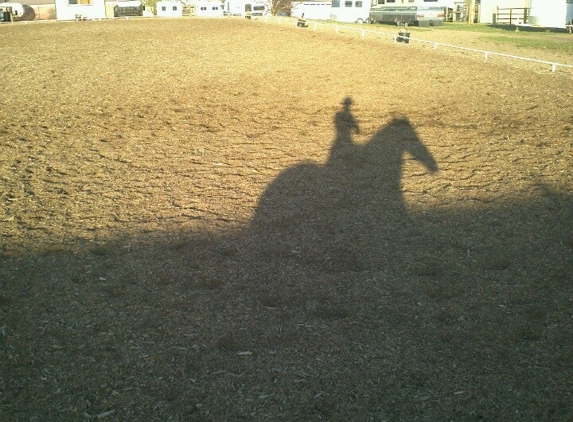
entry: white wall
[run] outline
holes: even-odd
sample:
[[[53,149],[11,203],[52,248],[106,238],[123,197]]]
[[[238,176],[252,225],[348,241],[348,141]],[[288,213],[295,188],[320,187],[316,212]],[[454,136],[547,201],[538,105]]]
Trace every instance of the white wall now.
[[[156,4],[156,15],[159,17],[182,17],[182,13],[183,5],[180,1],[158,1]]]
[[[531,0],[531,6],[529,24],[552,28],[563,28],[568,21],[573,18],[573,16],[569,16],[573,13],[573,3],[567,3],[566,0],[545,0],[541,1],[537,0]]]
[[[200,1],[196,2],[195,7],[195,15],[199,17],[212,17],[223,16],[223,6],[221,2],[217,0],[212,1]]]
[[[329,20],[331,12],[331,1],[309,1],[307,2],[302,2],[292,3],[291,10],[291,17],[300,18],[304,12],[304,16],[306,19],[325,20]]]
[[[245,15],[245,0],[226,0],[224,6],[224,11],[232,15],[239,15],[244,17]]]
[[[524,8],[529,7],[530,0],[481,0],[479,20],[480,23],[493,23],[496,12],[498,7],[503,8]]]
[[[57,20],[76,20],[76,15],[80,15],[88,19],[102,19],[106,18],[105,7],[105,0],[91,0],[91,5],[83,4],[69,4],[67,0],[55,0],[56,14]],[[77,0],[77,3],[87,2],[87,0]]]

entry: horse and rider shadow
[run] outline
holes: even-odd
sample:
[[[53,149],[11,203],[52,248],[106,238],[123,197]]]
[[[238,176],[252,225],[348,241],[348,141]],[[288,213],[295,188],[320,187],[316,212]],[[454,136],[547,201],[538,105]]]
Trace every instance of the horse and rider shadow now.
[[[413,156],[430,174],[438,170],[436,160],[419,138],[408,118],[396,118],[376,132],[366,144],[361,145],[354,142],[353,135],[361,132],[351,110],[352,100],[349,96],[343,100],[341,109],[333,116],[336,134],[327,162],[323,165],[312,162],[304,162],[284,171],[269,185],[261,197],[256,211],[247,231],[252,253],[258,253],[265,262],[287,262],[291,260],[329,272],[359,271],[387,266],[397,258],[395,254],[400,243],[407,238],[414,224],[407,212],[401,185],[402,171],[405,153]]]

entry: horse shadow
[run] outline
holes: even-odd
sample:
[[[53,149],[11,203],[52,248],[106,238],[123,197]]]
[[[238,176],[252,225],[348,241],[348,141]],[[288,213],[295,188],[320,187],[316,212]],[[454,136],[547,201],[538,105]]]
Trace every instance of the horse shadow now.
[[[266,263],[297,263],[328,272],[360,271],[387,267],[401,258],[396,255],[416,224],[408,214],[402,191],[402,173],[405,155],[411,156],[429,173],[439,170],[436,161],[407,118],[396,118],[378,130],[366,144],[360,145],[353,141],[353,134],[361,131],[351,111],[352,100],[348,97],[334,117],[336,133],[327,162],[323,165],[312,162],[304,162],[282,172],[267,188],[260,199],[246,236],[250,244],[249,250]]]

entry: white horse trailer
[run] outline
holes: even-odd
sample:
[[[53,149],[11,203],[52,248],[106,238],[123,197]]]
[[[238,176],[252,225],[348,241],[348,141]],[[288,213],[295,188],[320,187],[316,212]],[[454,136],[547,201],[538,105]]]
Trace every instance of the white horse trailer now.
[[[19,18],[24,15],[24,9],[22,4],[20,3],[11,3],[8,2],[4,3],[0,3],[0,23],[2,20],[5,12],[10,13],[12,19],[16,19]]]
[[[352,22],[361,23],[368,22],[370,13],[371,7],[376,6],[410,6],[427,7],[449,9],[453,9],[457,0],[332,0],[331,5],[331,20],[339,22]]]
[[[270,14],[270,3],[266,0],[247,0],[244,5],[245,15],[246,18],[253,19],[260,17],[265,16]]]
[[[528,23],[534,26],[539,26],[549,28],[564,28],[572,23],[573,17],[573,2],[570,0],[530,0],[530,10]]]
[[[348,22],[363,23],[368,22],[371,5],[370,0],[332,0],[331,5],[330,20],[337,22]]]
[[[329,20],[331,13],[331,1],[316,1],[314,2],[293,2],[291,6],[291,17],[300,18],[304,17],[305,19],[318,20]]]
[[[441,7],[421,6],[400,6],[382,5],[380,6],[373,6],[370,11],[369,20],[370,23],[388,23],[400,25],[407,24],[417,25],[421,27],[438,26],[442,26],[446,16],[445,9]]]

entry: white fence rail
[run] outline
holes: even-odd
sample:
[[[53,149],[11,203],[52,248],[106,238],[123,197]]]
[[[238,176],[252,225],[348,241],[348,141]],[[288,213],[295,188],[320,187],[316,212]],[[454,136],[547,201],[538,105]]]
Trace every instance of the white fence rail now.
[[[432,45],[435,51],[439,47],[478,53],[477,54],[483,55],[484,59],[488,59],[491,56],[495,56],[536,63],[550,66],[551,72],[555,72],[558,68],[573,69],[573,65],[569,65],[551,61],[535,59],[531,58],[496,52],[476,49],[460,46],[408,37],[408,41],[423,43]],[[364,38],[367,33],[379,36],[387,36],[396,42],[399,34],[360,28],[330,23],[311,22],[306,24],[316,30],[320,27],[334,27],[334,31],[338,34],[341,30],[358,32]],[[265,24],[270,20],[276,20],[279,25],[285,23],[288,25],[300,26],[299,20],[294,19],[275,17],[264,17]],[[402,40],[405,37],[401,36]]]

